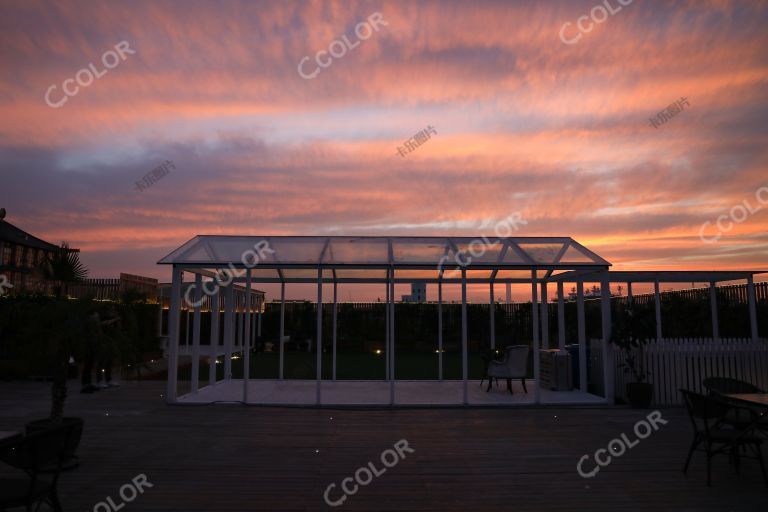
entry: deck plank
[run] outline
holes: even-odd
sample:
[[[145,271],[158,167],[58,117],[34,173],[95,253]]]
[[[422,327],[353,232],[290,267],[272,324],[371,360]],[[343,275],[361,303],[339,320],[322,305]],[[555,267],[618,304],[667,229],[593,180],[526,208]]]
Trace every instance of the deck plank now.
[[[579,477],[575,468],[580,457],[602,447],[622,433],[631,434],[633,425],[648,412],[616,407],[570,407],[382,409],[335,409],[248,407],[239,405],[165,406],[162,382],[144,381],[90,395],[71,394],[66,413],[86,418],[86,430],[79,453],[83,462],[80,468],[61,477],[61,495],[65,510],[89,510],[110,495],[119,503],[119,487],[143,472],[154,485],[122,511],[313,511],[330,509],[321,498],[326,487],[354,473],[403,438],[417,451],[345,501],[337,510],[386,511],[470,511],[487,509],[525,511],[748,511],[763,510],[768,496],[756,464],[745,460],[741,476],[736,476],[724,457],[714,462],[714,487],[705,487],[704,458],[696,455],[687,479],[680,470],[691,435],[689,422],[682,408],[662,409],[668,424],[589,480]],[[47,383],[0,383],[0,430],[14,430],[47,413],[49,392]]]

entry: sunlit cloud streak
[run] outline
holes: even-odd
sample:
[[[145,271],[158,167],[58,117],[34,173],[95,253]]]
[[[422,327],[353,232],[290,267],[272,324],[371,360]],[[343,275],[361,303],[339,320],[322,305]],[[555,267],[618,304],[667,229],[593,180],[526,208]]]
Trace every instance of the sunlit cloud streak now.
[[[21,0],[0,5],[0,68],[0,196],[12,222],[44,238],[79,246],[93,274],[105,276],[125,271],[167,278],[167,269],[154,266],[157,259],[196,234],[490,234],[492,222],[519,210],[529,222],[520,235],[571,235],[622,269],[759,268],[768,267],[768,210],[759,211],[713,244],[701,243],[698,228],[768,184],[768,145],[764,144],[768,114],[767,2],[635,2],[569,47],[558,39],[561,25],[588,11],[595,2],[130,2],[33,2]],[[380,12],[389,25],[311,80],[302,79],[295,68],[303,56],[314,54],[374,12]],[[52,109],[44,102],[45,89],[68,78],[125,39],[137,53],[72,98],[62,108]],[[438,129],[431,141],[405,159],[396,156],[397,145],[428,124]],[[139,194],[133,182],[167,159],[177,168],[150,189]],[[657,129],[649,127],[648,118],[683,96],[692,106]]]

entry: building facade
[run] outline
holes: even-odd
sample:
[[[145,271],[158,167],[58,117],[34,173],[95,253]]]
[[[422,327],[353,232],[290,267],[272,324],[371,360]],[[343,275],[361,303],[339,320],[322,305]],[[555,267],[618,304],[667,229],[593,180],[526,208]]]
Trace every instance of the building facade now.
[[[406,302],[419,303],[426,302],[426,290],[427,286],[425,282],[412,282],[411,285],[411,295],[402,295],[402,302]]]
[[[62,249],[58,246],[36,237],[4,220],[4,211],[0,218],[0,280],[10,285],[3,288],[6,293],[45,293],[49,291],[46,283],[38,270],[42,263]]]

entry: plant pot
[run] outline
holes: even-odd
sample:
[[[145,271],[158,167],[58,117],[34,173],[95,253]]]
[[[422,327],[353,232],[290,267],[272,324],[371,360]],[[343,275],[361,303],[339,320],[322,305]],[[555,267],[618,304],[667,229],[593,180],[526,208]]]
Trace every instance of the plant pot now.
[[[84,421],[82,418],[72,417],[65,417],[61,419],[61,423],[58,423],[53,420],[49,419],[34,420],[26,424],[25,430],[27,435],[32,433],[42,431],[63,424],[73,425],[74,427],[71,437],[67,441],[65,459],[62,465],[62,470],[73,469],[79,465],[79,459],[75,453],[80,443],[83,431]]]
[[[647,408],[650,406],[653,396],[653,385],[645,382],[626,383],[626,394],[629,404],[634,408]]]

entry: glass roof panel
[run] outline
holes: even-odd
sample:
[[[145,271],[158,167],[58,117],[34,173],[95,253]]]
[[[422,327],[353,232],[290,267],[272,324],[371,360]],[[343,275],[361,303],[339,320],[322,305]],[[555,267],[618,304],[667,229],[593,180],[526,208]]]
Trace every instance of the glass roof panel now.
[[[514,244],[510,243],[507,251],[504,257],[503,262],[507,264],[525,264],[530,263],[519,253],[520,249]]]
[[[209,237],[203,237],[200,244],[208,248],[213,257],[210,261],[221,261],[238,263],[242,263],[243,257],[248,263],[253,262],[255,257],[254,244],[261,241],[261,238],[243,237],[226,237],[222,239],[209,239]],[[263,254],[268,257],[268,251]]]
[[[389,257],[388,240],[384,238],[373,238],[359,237],[357,238],[332,238],[329,246],[324,258],[323,262],[353,264],[357,263],[366,264],[389,264]]]
[[[471,242],[459,242],[455,244],[457,248],[462,255],[461,261],[469,261],[468,265],[475,263],[496,263],[499,259],[501,251],[505,245],[497,241],[488,241],[491,243],[486,243],[479,239]]]
[[[572,244],[566,251],[562,258],[561,257],[560,263],[595,263],[595,259],[586,254],[580,249]]]
[[[327,237],[268,237],[269,248],[275,252],[271,255],[275,262],[279,263],[300,264],[307,263],[314,264],[318,264],[327,241]]]
[[[181,246],[169,254],[160,261],[160,263],[171,263],[181,259],[186,262],[195,261],[212,261],[214,260],[203,245],[200,242],[200,238],[196,237]]]
[[[190,240],[161,260],[160,263],[188,264],[222,268],[229,264],[242,265],[244,256],[251,263],[255,254],[260,252],[259,264],[284,268],[291,265],[299,266],[325,264],[337,267],[368,265],[395,265],[395,269],[412,266],[436,269],[440,263],[446,269],[457,266],[456,259],[468,263],[468,270],[474,265],[493,266],[503,252],[504,257],[500,264],[527,267],[534,265],[550,265],[562,268],[584,264],[607,265],[611,264],[571,239],[564,237],[512,237],[487,241],[482,238],[460,237],[408,237],[270,236],[266,237],[246,236],[202,235]],[[393,259],[389,260],[390,243]],[[365,277],[366,273],[362,272],[356,276]],[[556,258],[562,253],[560,261]]]
[[[436,267],[445,253],[447,243],[447,239],[435,237],[431,238],[407,238],[393,238],[393,258],[396,263],[434,263]]]
[[[562,243],[528,243],[522,242],[517,245],[537,263],[544,264],[550,264],[554,263],[564,244]]]

